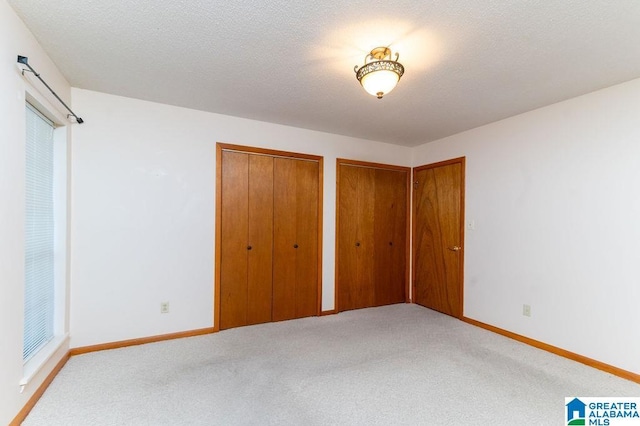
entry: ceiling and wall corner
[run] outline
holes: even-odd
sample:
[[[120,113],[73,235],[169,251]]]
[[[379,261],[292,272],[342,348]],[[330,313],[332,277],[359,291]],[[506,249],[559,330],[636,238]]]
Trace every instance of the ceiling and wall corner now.
[[[85,2],[80,6],[74,0],[8,0],[74,87],[218,113],[402,145],[414,146],[609,86],[640,77],[640,3],[635,0],[603,1],[522,2],[482,1],[419,2],[408,0],[377,3],[368,1],[290,2],[285,0],[232,2],[149,0],[106,0]],[[369,97],[358,84],[352,68],[374,47],[390,45],[407,70],[395,91],[381,100]]]

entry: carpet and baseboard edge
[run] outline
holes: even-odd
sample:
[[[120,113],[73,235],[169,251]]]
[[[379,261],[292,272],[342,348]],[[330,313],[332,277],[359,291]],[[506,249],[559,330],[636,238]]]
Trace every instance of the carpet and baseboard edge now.
[[[97,351],[107,350],[156,342],[181,338],[190,337],[214,333],[215,329],[212,326],[207,328],[198,329],[187,331],[146,337],[106,343],[80,347],[70,349],[69,354],[74,356]]]
[[[19,426],[26,418],[55,377],[71,357],[74,356],[92,352],[119,348],[181,338],[190,337],[212,333],[216,331],[213,327],[187,331],[146,337],[106,343],[102,344],[73,348],[66,353],[23,407],[11,422],[9,426]]]
[[[48,386],[70,358],[69,352],[67,352],[60,360],[48,375],[42,383],[15,417],[9,425],[12,426],[18,426],[22,423],[44,393]]]
[[[487,330],[540,349],[563,357],[586,365],[591,367],[640,384],[640,375],[584,356],[552,345],[490,325],[464,316],[460,319],[467,323]]]
[[[213,327],[207,328],[127,340],[113,342],[70,349],[62,358],[12,421],[9,426],[19,426],[26,418],[55,377],[71,357],[92,352],[119,348],[174,339],[210,334],[218,331]],[[640,384],[640,375],[551,345],[466,317],[462,316],[461,321],[487,330],[551,353],[561,356],[611,374]],[[335,314],[335,311],[323,311],[320,315],[328,315]]]

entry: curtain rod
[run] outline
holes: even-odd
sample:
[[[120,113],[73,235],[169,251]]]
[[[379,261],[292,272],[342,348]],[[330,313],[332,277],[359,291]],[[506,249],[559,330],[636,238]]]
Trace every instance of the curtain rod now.
[[[22,75],[26,71],[32,72],[46,87],[56,98],[69,112],[70,114],[67,115],[67,118],[71,116],[75,118],[75,119],[78,124],[82,124],[84,122],[82,118],[78,117],[66,104],[53,90],[40,76],[40,74],[35,71],[28,63],[28,57],[17,55],[17,62],[24,65],[30,69],[22,69]]]

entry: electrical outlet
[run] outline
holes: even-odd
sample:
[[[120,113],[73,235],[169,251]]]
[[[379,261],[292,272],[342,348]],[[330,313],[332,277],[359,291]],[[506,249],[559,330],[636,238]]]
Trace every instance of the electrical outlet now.
[[[524,304],[523,307],[523,315],[529,317],[531,317],[531,307],[530,305]]]
[[[160,312],[164,314],[167,313],[169,313],[169,303],[168,301],[166,302],[161,302]]]

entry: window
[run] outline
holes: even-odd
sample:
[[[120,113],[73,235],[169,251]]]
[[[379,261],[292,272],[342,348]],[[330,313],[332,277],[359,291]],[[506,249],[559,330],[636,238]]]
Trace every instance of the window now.
[[[26,189],[25,246],[25,292],[23,350],[23,360],[27,361],[54,337],[54,313],[55,291],[54,262],[54,146],[53,142],[54,124],[27,102],[26,111]]]

